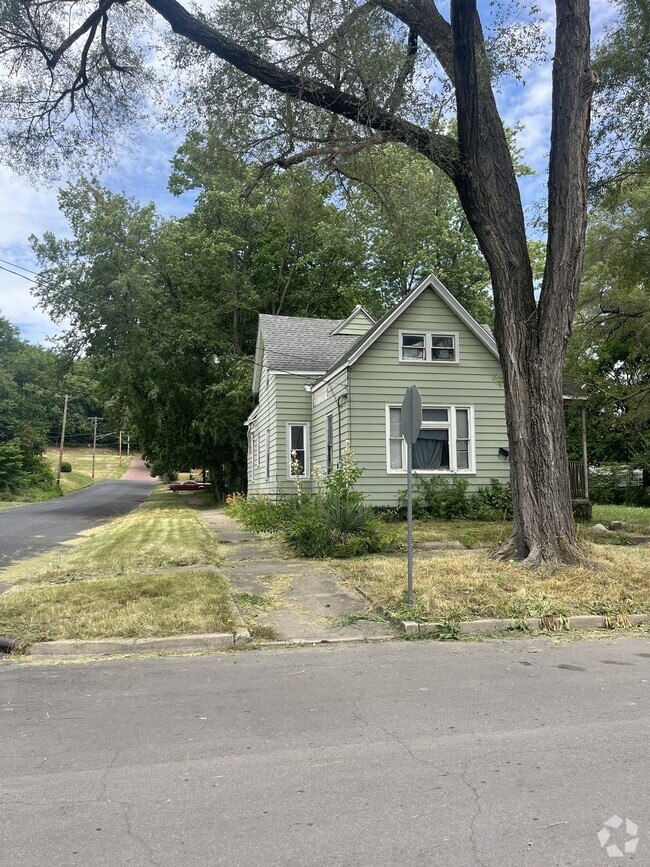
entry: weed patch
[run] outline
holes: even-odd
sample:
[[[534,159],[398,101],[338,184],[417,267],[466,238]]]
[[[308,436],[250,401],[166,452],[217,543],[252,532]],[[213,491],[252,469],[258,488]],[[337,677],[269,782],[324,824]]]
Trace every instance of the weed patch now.
[[[402,559],[372,557],[342,566],[349,583],[359,586],[373,599],[395,615],[415,621],[433,621],[448,625],[463,620],[486,618],[508,618],[522,621],[526,617],[567,617],[578,614],[596,614],[616,618],[632,613],[650,613],[650,565],[646,556],[639,548],[601,548],[590,552],[604,567],[598,572],[583,568],[569,567],[559,569],[551,576],[542,576],[513,563],[505,563],[491,560],[484,554],[448,556],[427,560],[416,560],[414,572],[415,604],[411,609],[405,606],[406,563]]]
[[[70,584],[26,587],[17,592],[0,596],[0,633],[19,639],[23,644],[62,639],[94,639],[110,637],[141,638],[212,632],[233,632],[234,625],[228,604],[229,590],[227,581],[217,573],[196,571],[167,575],[131,575],[121,578],[99,579]]]

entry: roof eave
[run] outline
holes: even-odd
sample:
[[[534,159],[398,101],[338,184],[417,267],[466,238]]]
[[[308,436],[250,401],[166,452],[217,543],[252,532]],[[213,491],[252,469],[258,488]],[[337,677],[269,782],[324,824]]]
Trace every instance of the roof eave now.
[[[258,395],[261,381],[261,372],[263,364],[264,346],[261,328],[261,325],[258,320],[258,331],[256,340],[256,344],[254,360],[254,366],[252,386],[252,391],[253,395]]]
[[[337,335],[360,313],[366,317],[372,326],[376,323],[373,318],[365,309],[362,305],[356,305],[353,311],[332,333],[332,335]]]
[[[341,364],[332,368],[330,372],[311,386],[311,390],[314,390],[344,370],[352,366],[358,359],[396,320],[427,288],[432,288],[447,305],[475,335],[498,361],[499,357],[496,342],[454,297],[432,273],[400,302],[377,330],[370,334],[366,340],[362,342],[354,353]]]

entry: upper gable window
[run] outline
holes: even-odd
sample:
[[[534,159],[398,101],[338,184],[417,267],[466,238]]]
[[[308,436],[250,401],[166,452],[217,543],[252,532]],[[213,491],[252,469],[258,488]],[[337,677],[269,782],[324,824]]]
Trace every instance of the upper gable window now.
[[[410,362],[457,363],[458,359],[458,334],[449,332],[419,332],[399,331],[399,357],[401,361]]]

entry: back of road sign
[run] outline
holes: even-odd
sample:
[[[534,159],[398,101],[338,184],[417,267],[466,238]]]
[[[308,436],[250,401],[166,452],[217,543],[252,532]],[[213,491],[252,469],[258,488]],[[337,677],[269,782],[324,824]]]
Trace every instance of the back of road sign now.
[[[407,388],[401,410],[401,432],[407,444],[412,444],[416,442],[422,425],[422,398],[416,385]]]

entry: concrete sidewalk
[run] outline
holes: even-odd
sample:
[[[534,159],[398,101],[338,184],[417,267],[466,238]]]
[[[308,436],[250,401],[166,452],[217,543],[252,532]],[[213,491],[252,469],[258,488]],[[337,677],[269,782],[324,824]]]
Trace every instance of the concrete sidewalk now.
[[[329,641],[339,639],[365,639],[390,637],[395,634],[388,623],[355,619],[369,612],[366,603],[360,598],[341,586],[334,571],[318,561],[284,559],[277,545],[255,533],[246,532],[220,508],[199,512],[207,527],[225,548],[225,564],[218,570],[229,579],[237,602],[242,606],[245,619],[247,614],[245,600],[261,596],[261,606],[251,605],[248,619],[253,621],[253,635],[256,625],[273,631],[277,639],[291,641]]]

